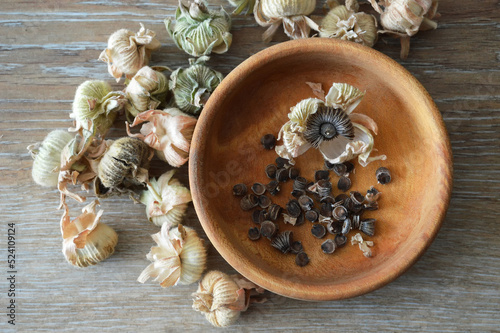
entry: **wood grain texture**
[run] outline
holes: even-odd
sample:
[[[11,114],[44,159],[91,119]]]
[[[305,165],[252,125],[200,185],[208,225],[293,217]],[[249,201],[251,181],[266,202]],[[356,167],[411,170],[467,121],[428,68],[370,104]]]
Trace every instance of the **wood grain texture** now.
[[[0,295],[2,309],[7,306],[6,259],[7,223],[17,224],[17,330],[21,332],[35,331],[138,332],[216,331],[202,316],[191,309],[191,294],[197,287],[193,285],[164,289],[153,283],[139,284],[135,279],[148,264],[145,255],[153,244],[150,235],[159,229],[145,222],[144,207],[132,204],[126,197],[103,200],[104,220],[118,232],[119,240],[115,254],[99,265],[83,270],[75,269],[66,263],[61,253],[57,191],[36,186],[31,179],[31,159],[26,150],[27,145],[41,140],[50,130],[70,127],[71,122],[68,116],[76,87],[85,80],[93,78],[114,82],[107,74],[106,65],[97,59],[110,34],[120,28],[138,29],[140,21],[157,32],[163,47],[152,57],[152,63],[177,67],[187,64],[188,56],[177,49],[164,30],[163,19],[174,14],[176,1],[27,1],[3,0],[0,7],[0,177]],[[435,241],[419,261],[402,276],[383,288],[363,296],[336,302],[312,303],[293,300],[269,294],[267,303],[252,306],[229,331],[255,332],[284,331],[394,331],[417,332],[496,331],[500,326],[500,242],[499,205],[500,179],[498,142],[500,138],[500,7],[498,1],[441,0],[439,11],[441,15],[438,30],[418,34],[412,41],[408,60],[399,61],[399,41],[383,36],[375,48],[399,62],[421,82],[433,98],[442,114],[449,133],[454,159],[454,189],[447,217]],[[268,46],[259,40],[264,29],[256,25],[252,17],[240,17],[233,20],[233,44],[227,54],[213,56],[208,64],[226,74],[248,57]],[[231,268],[210,246],[208,268],[232,272]],[[205,237],[191,205],[185,222]],[[118,137],[125,134],[123,122],[118,122],[109,137]],[[2,310],[0,331],[12,330]],[[181,181],[187,185],[187,166],[177,171]],[[281,32],[272,44],[287,40]],[[219,0],[211,3],[229,8],[226,2]],[[154,167],[157,173],[167,168],[157,163]],[[318,2],[317,14],[321,13],[322,2]]]

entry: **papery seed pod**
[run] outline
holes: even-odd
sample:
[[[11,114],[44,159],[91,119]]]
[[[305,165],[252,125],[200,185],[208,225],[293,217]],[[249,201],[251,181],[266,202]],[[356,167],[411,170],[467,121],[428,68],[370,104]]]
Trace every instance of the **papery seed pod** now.
[[[196,57],[208,55],[212,52],[219,54],[227,52],[232,42],[232,34],[229,32],[231,28],[231,16],[223,9],[216,11],[208,10],[204,1],[200,0],[189,1],[189,5],[186,6],[179,0],[179,5],[176,12],[175,17],[176,22],[174,27],[171,19],[166,19],[165,22],[166,29],[178,48],[190,55]]]
[[[291,250],[291,246],[293,234],[291,231],[287,230],[279,234],[271,241],[271,245],[285,254],[289,252]]]
[[[255,241],[259,239],[260,239],[260,232],[259,228],[255,227],[253,227],[249,229],[248,234],[249,239]]]
[[[149,220],[159,227],[166,223],[171,227],[176,227],[182,220],[186,212],[188,205],[192,200],[190,191],[177,180],[173,176],[176,170],[171,170],[161,175],[157,180],[152,177],[147,184],[148,189],[142,192],[139,200],[146,206],[146,214]]]
[[[296,256],[296,257],[295,261],[298,266],[303,267],[307,265],[310,261],[310,260],[308,256],[305,252],[299,252]]]
[[[253,10],[255,5],[255,0],[228,0],[231,5],[237,8],[233,11],[233,15],[237,15],[245,11],[245,14],[253,14]]]
[[[274,135],[272,134],[265,134],[261,139],[261,143],[265,149],[270,150],[274,149],[274,148],[276,144],[276,139]]]
[[[321,244],[321,248],[324,254],[331,254],[335,251],[336,247],[336,245],[334,241],[330,239],[327,239],[326,241]]]
[[[70,218],[67,209],[61,220],[61,231],[63,238],[63,253],[67,261],[75,266],[82,267],[86,267],[90,265],[94,265],[107,258],[113,253],[118,240],[118,236],[112,228],[100,222],[103,211],[96,212],[96,207],[100,202],[96,200],[91,203],[82,209],[82,214],[70,222]]]
[[[76,129],[83,128],[100,134],[105,135],[115,120],[118,112],[123,109],[127,102],[127,99],[123,93],[118,91],[112,91],[111,87],[107,82],[96,80],[89,80],[84,82],[77,88],[72,106],[71,118],[75,119],[76,125]]]
[[[61,162],[61,154],[64,147],[73,139],[73,135],[72,135],[66,131],[60,130],[54,130],[47,135],[42,142],[28,146],[28,149],[33,157],[32,178],[39,185],[47,187],[56,187],[58,183],[58,179]]]
[[[124,73],[128,79],[133,77],[142,67],[148,65],[152,51],[160,48],[161,44],[155,37],[155,32],[145,28],[141,22],[141,29],[136,33],[126,29],[121,29],[113,33],[109,38],[107,48],[99,55],[99,60],[107,62],[108,66],[108,71],[118,82]]]
[[[245,184],[241,183],[233,186],[233,195],[238,196],[243,196],[247,194],[247,187]]]
[[[325,197],[330,195],[332,189],[332,185],[330,181],[323,179],[321,180],[319,180],[317,184],[317,192],[320,197]]]
[[[136,73],[127,86],[125,90],[125,94],[129,102],[126,105],[126,111],[128,116],[136,117],[140,113],[150,110],[162,109],[166,104],[169,93],[168,80],[167,76],[157,69],[164,69],[161,68],[144,66]]]
[[[193,283],[199,280],[205,268],[206,262],[206,249],[202,240],[198,236],[195,230],[188,227],[183,227],[180,223],[177,227],[169,229],[169,225],[166,222],[162,227],[160,232],[152,235],[153,240],[157,243],[147,255],[147,259],[152,262],[140,275],[137,280],[141,283],[145,283],[148,279],[152,278],[159,283],[163,287],[168,287],[180,284],[185,285]]]
[[[171,74],[169,82],[169,88],[173,94],[174,100],[179,109],[184,112],[195,115],[199,115],[203,107],[211,94],[224,78],[222,74],[205,66],[205,62],[210,58],[206,57],[201,57],[196,60],[190,59],[190,67],[186,68],[180,68],[176,70]]]
[[[361,216],[359,215],[354,215],[353,214],[352,219],[351,229],[359,229],[361,220]]]
[[[145,143],[138,139],[128,137],[124,137],[114,141],[104,154],[98,166],[97,174],[103,186],[110,189],[142,184],[146,182],[148,173],[149,162],[152,157],[151,149]]]
[[[365,241],[362,237],[360,233],[356,233],[351,239],[351,244],[354,245],[358,244],[358,245],[364,256],[368,258],[372,256],[372,252],[370,248],[375,244],[371,241]]]

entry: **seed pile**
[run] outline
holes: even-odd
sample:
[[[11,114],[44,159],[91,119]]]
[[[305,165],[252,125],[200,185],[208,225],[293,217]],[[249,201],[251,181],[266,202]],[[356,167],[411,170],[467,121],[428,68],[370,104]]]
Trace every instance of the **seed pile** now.
[[[308,180],[301,175],[299,169],[293,166],[290,161],[281,157],[277,157],[274,164],[267,165],[264,171],[270,182],[266,184],[256,183],[252,184],[249,191],[247,185],[241,183],[233,186],[233,195],[241,197],[240,206],[242,210],[249,211],[253,210],[250,218],[257,226],[251,227],[248,232],[249,239],[256,241],[263,237],[270,241],[270,245],[285,254],[291,253],[296,255],[296,264],[301,267],[307,265],[310,260],[300,241],[293,239],[293,232],[287,231],[279,232],[278,220],[281,214],[284,222],[298,227],[308,221],[312,223],[311,232],[312,236],[318,239],[324,239],[328,233],[334,235],[334,239],[326,239],[321,245],[321,250],[326,254],[333,254],[336,249],[344,246],[347,242],[347,236],[351,230],[358,230],[370,237],[375,235],[375,218],[363,218],[363,212],[379,210],[378,200],[381,194],[376,188],[372,187],[363,194],[358,191],[348,191],[352,184],[349,175],[354,172],[354,166],[350,161],[339,164],[331,164],[325,161],[325,169],[316,171],[313,180]],[[283,208],[270,199],[281,191],[280,184],[289,181],[293,182],[292,197]],[[380,184],[385,185],[391,181],[391,174],[387,168],[382,167],[376,170],[376,179]],[[260,140],[265,149],[272,149],[276,138],[271,134],[267,134]],[[334,186],[330,177],[330,170],[339,178],[335,188],[344,193],[336,195],[333,192]],[[362,251],[365,256],[371,256],[371,252]]]

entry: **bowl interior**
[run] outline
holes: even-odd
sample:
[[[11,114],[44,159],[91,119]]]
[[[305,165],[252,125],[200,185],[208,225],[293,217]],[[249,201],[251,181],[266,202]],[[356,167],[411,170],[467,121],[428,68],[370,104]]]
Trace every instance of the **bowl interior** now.
[[[288,297],[312,300],[326,300],[346,298],[362,294],[380,287],[395,278],[411,265],[429,245],[439,228],[449,201],[451,180],[451,163],[450,148],[440,115],[431,99],[419,83],[397,63],[373,50],[353,44],[326,39],[310,39],[279,44],[251,57],[231,73],[212,95],[199,120],[194,136],[190,162],[191,186],[194,204],[204,229],[218,251],[240,273],[268,290]],[[362,236],[374,242],[373,258],[365,258],[357,246],[347,245],[330,255],[323,254],[319,245],[328,238],[335,238],[329,234],[321,240],[312,237],[310,221],[298,227],[284,223],[282,218],[278,220],[279,231],[291,230],[295,240],[300,240],[311,260],[309,266],[297,267],[294,254],[284,255],[272,247],[267,239],[249,240],[247,234],[249,228],[256,226],[252,221],[250,212],[241,210],[238,198],[232,195],[233,184],[244,183],[250,186],[255,182],[269,183],[263,169],[277,158],[276,152],[264,150],[259,141],[264,134],[271,133],[277,136],[279,129],[287,121],[290,108],[304,98],[314,97],[311,88],[304,82],[318,82],[327,92],[333,82],[345,82],[367,92],[355,111],[372,117],[378,125],[379,132],[375,139],[376,153],[387,155],[387,161],[375,161],[364,168],[355,162],[355,173],[351,175],[352,189],[365,193],[372,185],[382,192],[379,211],[365,212],[363,216],[377,219],[375,237]],[[323,159],[319,151],[312,149],[296,159],[296,165],[304,178],[313,179],[315,170],[323,169]],[[280,185],[282,191],[271,200],[284,207],[291,197],[292,181]],[[393,181],[387,185],[376,184],[375,170],[381,165],[391,170]],[[336,184],[338,177],[331,171],[331,182]],[[334,195],[342,193],[334,186]],[[352,236],[357,232],[351,231],[348,237]]]

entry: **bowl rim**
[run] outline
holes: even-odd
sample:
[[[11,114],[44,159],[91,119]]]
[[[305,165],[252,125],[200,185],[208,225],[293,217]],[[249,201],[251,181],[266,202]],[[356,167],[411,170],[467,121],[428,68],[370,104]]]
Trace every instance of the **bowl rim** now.
[[[394,60],[376,50],[356,43],[328,38],[310,38],[283,42],[265,49],[249,57],[228,74],[212,94],[199,118],[193,134],[189,159],[189,180],[194,206],[201,224],[207,236],[220,255],[237,271],[251,281],[276,294],[295,299],[315,301],[339,300],[362,295],[375,290],[391,282],[408,270],[422,255],[429,247],[435,238],[444,220],[450,201],[452,186],[453,165],[451,147],[445,125],[441,115],[430,95],[418,80],[402,66]],[[203,140],[204,133],[210,128],[217,110],[216,106],[224,97],[226,90],[242,82],[248,74],[255,70],[255,65],[260,66],[267,62],[278,59],[284,55],[288,56],[298,53],[317,51],[331,51],[333,55],[338,49],[346,49],[350,52],[358,53],[365,57],[371,57],[378,63],[384,63],[396,72],[420,95],[428,102],[428,109],[432,118],[438,129],[437,140],[443,144],[443,158],[446,162],[446,168],[442,170],[444,182],[444,188],[442,208],[432,221],[428,222],[431,226],[427,233],[428,237],[422,237],[415,241],[415,246],[402,255],[387,271],[378,271],[376,279],[357,285],[345,283],[333,288],[312,285],[303,290],[298,290],[285,283],[276,280],[275,276],[259,268],[248,266],[249,262],[245,262],[244,258],[235,258],[228,243],[217,237],[217,230],[210,221],[210,214],[205,210],[208,206],[207,199],[201,195],[200,189],[197,185],[202,176],[203,170],[203,161],[198,160],[198,155],[206,149],[208,140]]]

